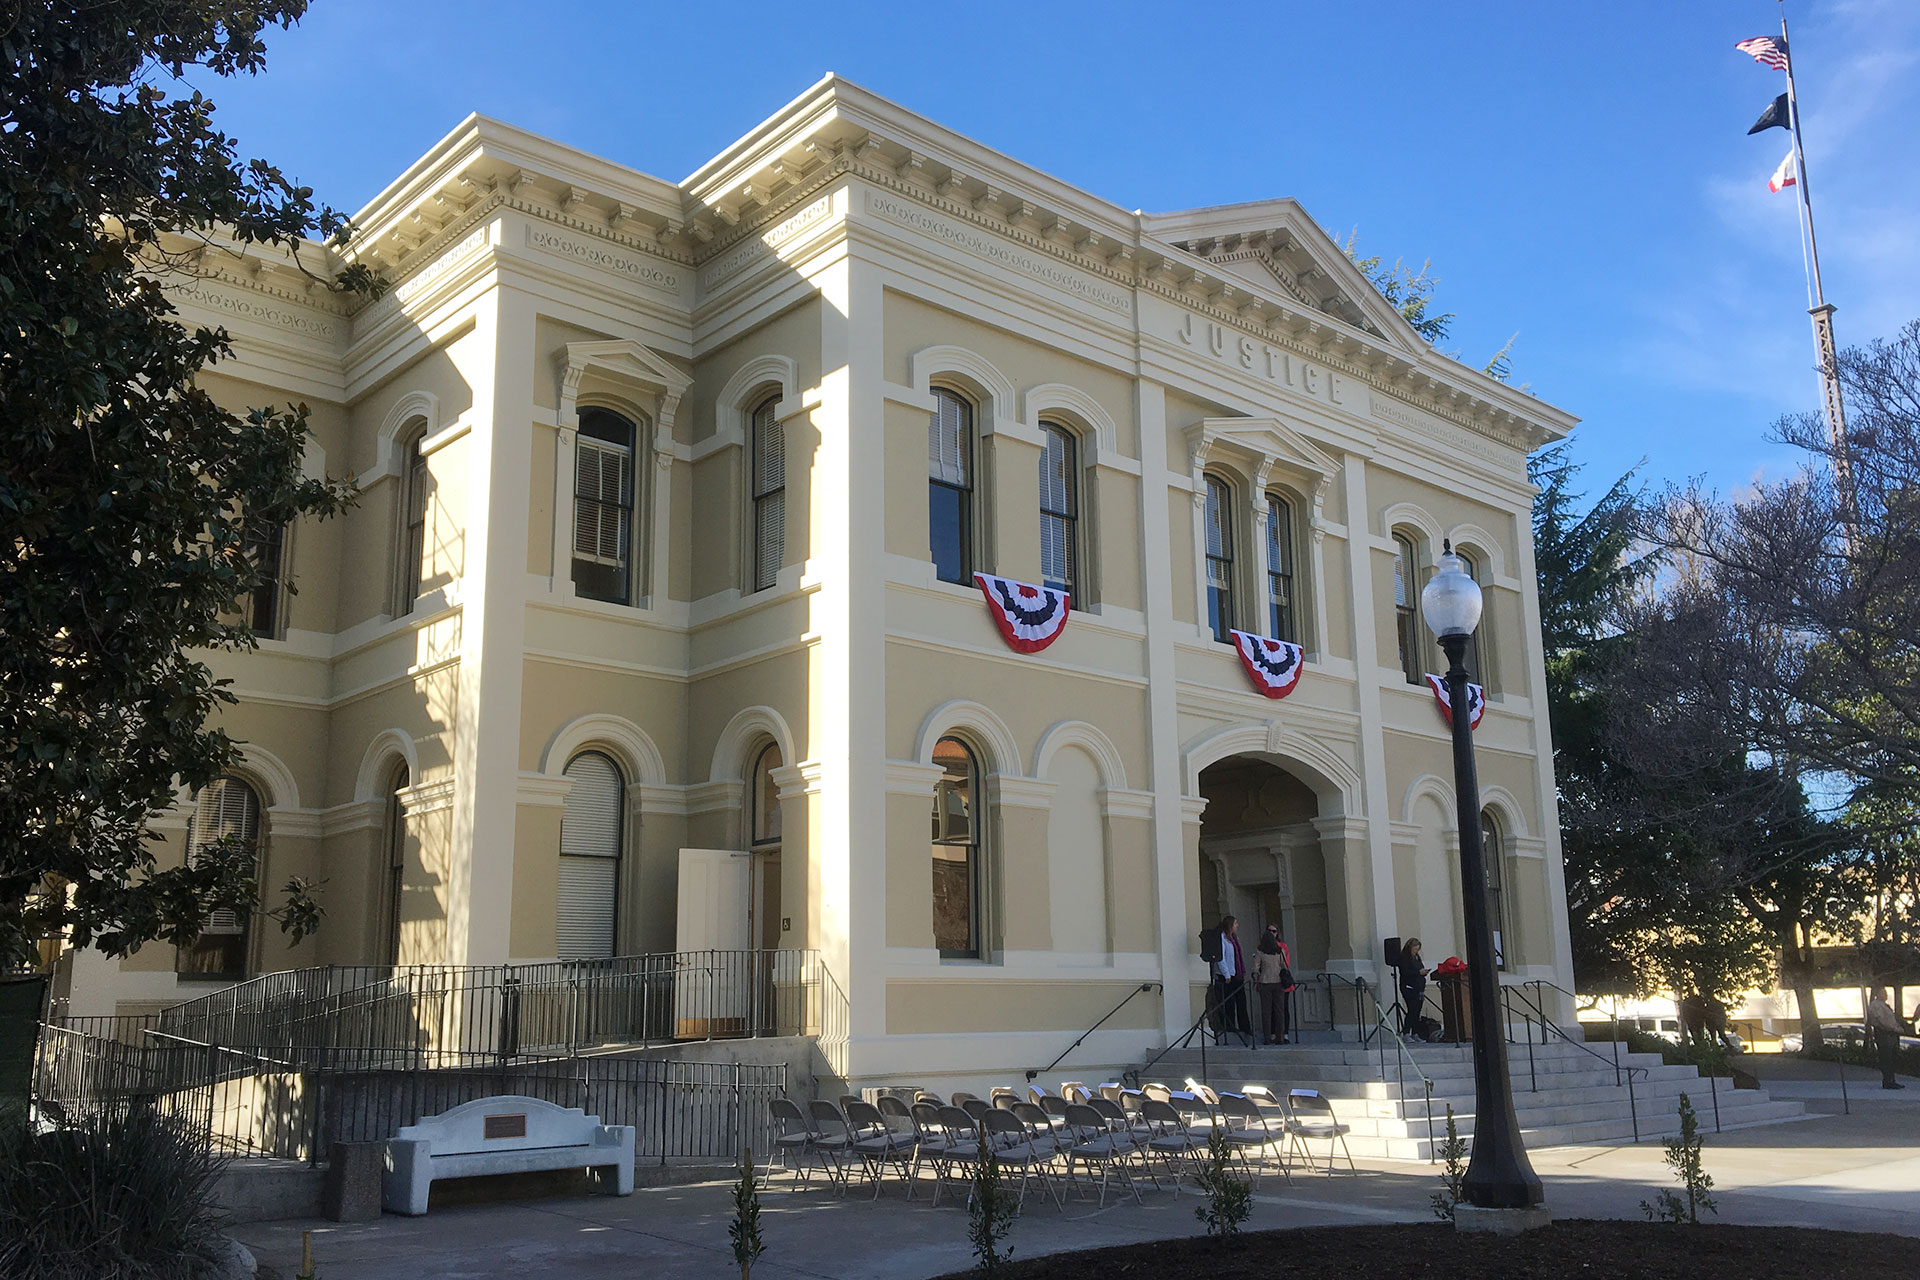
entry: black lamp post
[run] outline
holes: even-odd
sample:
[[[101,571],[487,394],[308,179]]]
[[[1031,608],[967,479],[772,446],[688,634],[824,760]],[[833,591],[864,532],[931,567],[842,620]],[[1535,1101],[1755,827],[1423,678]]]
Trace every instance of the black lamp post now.
[[[1482,613],[1482,593],[1448,543],[1421,595],[1422,613],[1446,654],[1460,845],[1471,1035],[1476,1084],[1476,1103],[1471,1154],[1463,1188],[1469,1204],[1478,1208],[1523,1209],[1543,1202],[1543,1187],[1527,1158],[1514,1111],[1488,906],[1478,787],[1464,652]]]

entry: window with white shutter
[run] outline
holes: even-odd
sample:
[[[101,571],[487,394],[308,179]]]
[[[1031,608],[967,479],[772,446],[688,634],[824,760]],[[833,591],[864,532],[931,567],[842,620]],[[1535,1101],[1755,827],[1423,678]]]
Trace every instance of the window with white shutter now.
[[[563,961],[606,958],[615,954],[617,901],[624,820],[624,780],[618,766],[604,754],[589,751],[572,759],[564,773],[572,783],[563,810],[558,873],[557,957]]]
[[[204,850],[232,841],[257,859],[261,832],[261,806],[257,793],[242,778],[224,774],[198,793],[188,825],[186,848],[187,865],[195,865]],[[222,908],[212,913],[196,941],[178,950],[175,970],[183,976],[229,980],[237,980],[245,977],[251,914]]]
[[[582,410],[575,452],[572,576],[577,592],[584,597],[624,604],[630,600],[635,494],[634,476],[635,430],[632,423],[606,410]]]
[[[776,415],[777,397],[766,400],[752,415],[752,516],[753,522],[752,591],[761,591],[774,586],[785,558],[785,457],[784,428]]]

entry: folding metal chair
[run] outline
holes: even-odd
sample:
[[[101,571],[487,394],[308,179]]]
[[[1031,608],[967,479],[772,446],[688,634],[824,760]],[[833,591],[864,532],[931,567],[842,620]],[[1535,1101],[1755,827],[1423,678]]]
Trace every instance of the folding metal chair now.
[[[1256,1102],[1243,1095],[1227,1093],[1220,1096],[1219,1106],[1225,1125],[1224,1135],[1240,1157],[1257,1184],[1260,1166],[1265,1166],[1277,1148],[1283,1148],[1288,1139],[1283,1120],[1281,1129],[1269,1128],[1266,1116]],[[1278,1163],[1283,1176],[1291,1183],[1290,1173],[1283,1155]]]
[[[850,1151],[860,1159],[873,1184],[875,1200],[879,1197],[885,1168],[890,1164],[898,1167],[904,1181],[909,1174],[914,1145],[911,1133],[911,1117],[903,1115],[909,1130],[906,1134],[897,1130],[881,1108],[858,1099],[849,1099],[843,1109],[850,1128],[856,1135]],[[901,1106],[898,1099],[883,1097],[882,1101]],[[906,1190],[910,1198],[912,1189],[910,1183]]]
[[[1336,1140],[1352,1171],[1356,1168],[1347,1145],[1345,1135],[1350,1132],[1350,1126],[1338,1121],[1330,1101],[1313,1089],[1292,1089],[1288,1097],[1289,1120],[1285,1126],[1291,1140],[1306,1157],[1311,1166],[1311,1156],[1306,1146],[1308,1139],[1323,1139],[1328,1143],[1326,1172],[1333,1172],[1334,1146]]]
[[[822,1099],[814,1099],[809,1106],[809,1115],[816,1133],[814,1148],[824,1156],[831,1156],[833,1161],[833,1174],[843,1194],[847,1188],[848,1172],[846,1163],[855,1140],[855,1135],[845,1116],[835,1103]]]
[[[1037,1176],[1054,1200],[1057,1208],[1064,1208],[1063,1200],[1051,1177],[1050,1167],[1057,1153],[1051,1142],[1043,1149],[1035,1140],[1027,1126],[1012,1109],[1000,1109],[987,1114],[985,1125],[994,1160],[1003,1168],[1019,1169],[1021,1176],[1016,1208],[1023,1209],[1026,1184],[1030,1177]]]
[[[1113,1130],[1107,1118],[1089,1104],[1074,1104],[1069,1106],[1066,1118],[1068,1130],[1063,1139],[1070,1143],[1066,1151],[1069,1182],[1073,1182],[1075,1166],[1084,1164],[1100,1170],[1100,1206],[1104,1207],[1105,1194],[1115,1171],[1138,1203],[1140,1199],[1139,1190],[1127,1166],[1136,1151],[1131,1135]]]

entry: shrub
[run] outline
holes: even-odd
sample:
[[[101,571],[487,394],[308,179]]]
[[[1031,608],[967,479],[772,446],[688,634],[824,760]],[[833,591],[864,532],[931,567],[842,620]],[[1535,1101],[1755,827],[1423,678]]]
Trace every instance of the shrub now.
[[[17,1124],[0,1126],[0,1275],[27,1280],[195,1280],[212,1274],[224,1244],[210,1194],[223,1164],[203,1139],[141,1105],[124,1112],[87,1115],[52,1131],[40,1132]]]
[[[1195,1210],[1195,1215],[1206,1227],[1207,1235],[1232,1242],[1251,1213],[1252,1202],[1251,1187],[1248,1180],[1237,1175],[1232,1169],[1233,1147],[1222,1131],[1216,1130],[1209,1135],[1207,1160],[1198,1179],[1208,1202]]]
[[[999,1242],[1009,1233],[1017,1206],[1016,1197],[1001,1186],[1001,1169],[983,1127],[978,1136],[982,1159],[977,1163],[969,1205],[969,1237],[980,1274],[992,1277],[1000,1274],[1002,1266],[1011,1260],[1012,1248],[1001,1251]]]
[[[750,1280],[751,1266],[765,1250],[759,1228],[760,1209],[756,1174],[750,1148],[743,1150],[740,1172],[734,1190],[734,1217],[728,1228],[733,1254],[741,1269],[741,1280]]]
[[[1665,1141],[1665,1161],[1682,1183],[1685,1200],[1666,1188],[1659,1191],[1654,1202],[1641,1201],[1641,1206],[1649,1220],[1694,1224],[1698,1222],[1698,1209],[1703,1208],[1717,1213],[1717,1206],[1711,1194],[1713,1179],[1704,1171],[1701,1155],[1704,1143],[1699,1134],[1696,1116],[1687,1093],[1679,1094],[1680,1136]]]
[[[1455,1208],[1463,1198],[1464,1182],[1467,1169],[1468,1145],[1459,1135],[1456,1118],[1450,1103],[1446,1110],[1445,1138],[1438,1150],[1446,1165],[1441,1175],[1442,1189],[1431,1196],[1431,1203],[1436,1216],[1443,1221],[1453,1222]]]

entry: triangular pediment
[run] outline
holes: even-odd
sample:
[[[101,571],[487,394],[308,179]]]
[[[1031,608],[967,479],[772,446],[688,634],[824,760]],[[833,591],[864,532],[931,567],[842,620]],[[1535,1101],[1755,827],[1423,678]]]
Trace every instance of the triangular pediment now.
[[[1317,489],[1329,481],[1339,467],[1332,457],[1277,417],[1229,417],[1202,419],[1185,430],[1193,467],[1197,473],[1211,463],[1232,456],[1257,483],[1263,484],[1275,464],[1309,476]]]
[[[644,345],[631,339],[568,343],[560,359],[564,380],[574,386],[588,370],[617,382],[638,386],[664,395],[681,396],[691,384],[691,378]]]
[[[1294,304],[1308,307],[1377,337],[1405,353],[1418,354],[1430,347],[1376,289],[1333,239],[1291,198],[1147,216],[1142,224],[1151,234],[1227,273]]]

